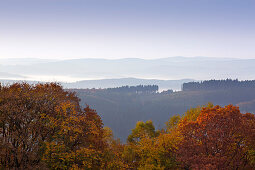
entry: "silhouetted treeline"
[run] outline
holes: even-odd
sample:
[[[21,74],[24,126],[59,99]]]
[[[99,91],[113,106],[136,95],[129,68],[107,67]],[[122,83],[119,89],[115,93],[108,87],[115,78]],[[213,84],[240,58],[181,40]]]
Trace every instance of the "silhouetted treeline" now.
[[[136,86],[124,86],[111,88],[95,89],[96,88],[88,89],[90,88],[84,89],[69,89],[66,91],[74,91],[78,93],[83,92],[81,93],[89,94],[93,94],[98,93],[102,94],[119,93],[119,94],[124,93],[142,94],[153,94],[158,93],[159,88],[158,85],[140,85]],[[162,91],[166,94],[169,94],[173,92],[173,91],[174,90],[170,89],[166,91]]]
[[[167,89],[169,90],[165,90],[160,93],[161,94],[172,94],[173,92],[173,90],[171,89]]]
[[[158,85],[140,85],[136,86],[125,86],[113,88],[107,88],[106,90],[109,92],[119,92],[134,93],[156,93],[158,90],[159,89]]]
[[[224,80],[210,80],[198,82],[194,82],[184,83],[182,87],[182,90],[185,91],[189,91],[206,90],[214,90],[223,89],[240,88],[255,88],[255,80],[250,80],[240,81],[237,79],[233,80],[231,79],[228,79]]]

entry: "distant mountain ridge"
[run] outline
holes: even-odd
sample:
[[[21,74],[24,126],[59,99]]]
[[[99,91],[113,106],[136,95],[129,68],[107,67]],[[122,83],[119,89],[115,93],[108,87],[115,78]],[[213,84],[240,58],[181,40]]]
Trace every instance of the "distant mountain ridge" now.
[[[89,58],[83,59],[57,60],[41,60],[33,59],[29,62],[30,59],[24,59],[24,63],[20,58],[18,61],[5,59],[5,63],[0,60],[0,72],[3,72],[11,74],[18,74],[26,77],[30,80],[39,80],[43,77],[49,81],[59,81],[66,82],[82,80],[108,79],[133,77],[141,79],[153,79],[170,80],[193,79],[199,80],[214,79],[224,79],[228,78],[244,80],[245,79],[249,80],[255,78],[255,59],[218,58],[196,57],[168,57],[170,58],[150,59],[129,58],[119,59],[93,59]],[[12,62],[16,62],[17,63],[9,64]]]

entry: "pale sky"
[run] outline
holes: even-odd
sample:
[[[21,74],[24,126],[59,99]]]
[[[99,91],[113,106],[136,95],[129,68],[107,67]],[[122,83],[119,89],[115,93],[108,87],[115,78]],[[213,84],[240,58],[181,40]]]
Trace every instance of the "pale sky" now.
[[[0,0],[0,58],[53,58],[57,59],[74,58],[143,58],[148,59],[178,56],[195,57],[193,56],[244,58],[255,58],[255,0]]]

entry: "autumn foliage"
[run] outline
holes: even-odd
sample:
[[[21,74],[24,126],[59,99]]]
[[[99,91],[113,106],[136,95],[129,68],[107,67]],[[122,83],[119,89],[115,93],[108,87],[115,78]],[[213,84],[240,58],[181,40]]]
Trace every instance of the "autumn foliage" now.
[[[17,83],[9,86],[0,86],[0,142],[0,162],[1,166],[7,168],[30,169],[46,167],[53,169],[68,169],[72,167],[99,167],[103,165],[101,158],[106,144],[103,139],[103,133],[104,133],[102,121],[95,111],[88,107],[81,111],[79,104],[79,99],[72,93],[64,91],[60,85],[52,83],[50,84],[38,84],[34,86],[25,83],[21,84]]]
[[[54,83],[31,85],[24,83],[18,83],[7,86],[0,86],[0,168],[5,169],[117,169],[210,169],[255,169],[255,119],[254,114],[248,113],[244,114],[240,113],[239,108],[235,106],[229,105],[224,107],[208,105],[190,109],[184,115],[176,115],[170,118],[164,129],[156,130],[152,121],[143,122],[139,120],[129,136],[126,144],[122,144],[119,140],[114,139],[111,129],[104,127],[101,119],[96,112],[88,106],[84,109],[80,107],[79,100],[74,93],[66,91],[59,85]]]
[[[247,113],[245,114],[240,113],[239,108],[231,105],[225,107],[215,106],[209,104],[202,107],[193,108],[189,110],[182,116],[172,116],[166,124],[166,129],[161,131],[158,136],[143,135],[138,142],[130,141],[127,144],[125,149],[129,151],[126,157],[132,160],[127,161],[131,169],[213,169],[254,169],[255,167],[255,119],[254,114]],[[133,131],[136,132],[139,130],[139,123]]]
[[[241,114],[238,107],[230,105],[224,107],[216,106],[212,108],[203,108],[200,114],[195,121],[189,121],[185,119],[180,122],[178,129],[182,138],[177,153],[177,160],[181,163],[183,168],[201,169],[206,167],[210,169],[251,169],[252,165],[250,164],[251,158],[249,154],[250,149],[254,149],[254,144],[255,138],[254,134],[255,122],[254,115],[249,113],[245,114]]]

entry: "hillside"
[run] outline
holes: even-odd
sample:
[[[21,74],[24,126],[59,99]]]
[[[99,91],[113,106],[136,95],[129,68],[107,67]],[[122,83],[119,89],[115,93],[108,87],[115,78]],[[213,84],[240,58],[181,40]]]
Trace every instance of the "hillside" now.
[[[190,91],[179,91],[168,94],[164,93],[134,93],[114,92],[110,92],[106,90],[93,90],[73,89],[81,100],[81,105],[85,107],[86,104],[90,105],[94,110],[95,108],[101,117],[106,127],[109,126],[113,131],[116,137],[120,138],[124,142],[133,127],[134,127],[137,121],[143,121],[152,120],[155,124],[156,128],[163,128],[162,125],[173,115],[178,114],[182,114],[189,108],[207,104],[208,102],[212,102],[213,104],[222,106],[231,104],[240,106],[240,110],[243,112],[255,112],[254,102],[255,100],[255,88],[233,88],[229,89],[216,89],[212,90]]]

